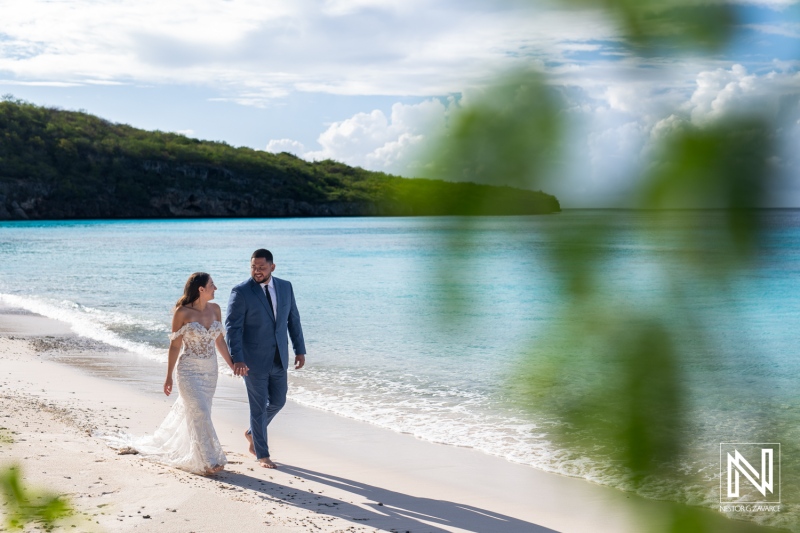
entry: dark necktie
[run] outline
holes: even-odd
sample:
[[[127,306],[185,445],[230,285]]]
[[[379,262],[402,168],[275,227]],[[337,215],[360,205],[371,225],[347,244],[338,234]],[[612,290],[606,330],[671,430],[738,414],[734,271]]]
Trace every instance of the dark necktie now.
[[[283,366],[279,350],[276,345],[276,347],[273,364],[278,366],[282,368]],[[271,310],[273,310],[273,317],[276,319],[271,296],[269,292],[269,289],[267,285],[264,286],[266,296]]]
[[[273,310],[273,316],[274,314],[274,308],[271,296],[269,292],[268,287],[266,284],[264,287],[266,296],[269,303],[269,306],[270,310]]]

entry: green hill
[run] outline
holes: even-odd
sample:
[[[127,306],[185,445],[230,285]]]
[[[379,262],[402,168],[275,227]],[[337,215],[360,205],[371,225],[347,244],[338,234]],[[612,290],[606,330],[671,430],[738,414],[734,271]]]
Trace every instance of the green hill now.
[[[86,113],[47,108],[8,98],[0,103],[0,219],[170,218],[187,217],[407,216],[418,215],[502,215],[551,213],[561,210],[557,198],[542,192],[436,180],[403,178],[356,168],[333,161],[308,162],[287,153],[273,154],[248,148],[235,148],[223,142],[200,141],[178,134],[146,131],[110,122]]]

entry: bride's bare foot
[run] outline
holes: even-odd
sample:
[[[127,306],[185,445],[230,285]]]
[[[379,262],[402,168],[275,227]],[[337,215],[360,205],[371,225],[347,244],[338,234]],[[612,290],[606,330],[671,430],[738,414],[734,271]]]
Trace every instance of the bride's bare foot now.
[[[206,475],[213,475],[217,473],[218,473],[224,469],[224,465],[216,465],[206,469],[205,474]]]
[[[258,461],[262,467],[272,469],[276,469],[277,467],[278,466],[267,457],[266,457],[258,460]]]
[[[249,443],[249,452],[255,456],[256,455],[253,441],[252,436],[249,432],[249,430],[245,432],[245,436]]]

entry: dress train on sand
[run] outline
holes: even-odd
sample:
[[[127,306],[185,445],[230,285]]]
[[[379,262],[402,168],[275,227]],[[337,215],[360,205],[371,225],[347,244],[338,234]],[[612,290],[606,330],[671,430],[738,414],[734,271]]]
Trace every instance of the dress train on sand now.
[[[187,323],[179,330],[170,334],[170,341],[183,335],[183,349],[176,366],[176,380],[178,396],[169,413],[153,435],[135,437],[127,434],[101,435],[112,447],[140,454],[144,458],[197,474],[205,474],[228,463],[211,420],[211,408],[218,377],[218,366],[215,348],[215,339],[222,333],[223,327],[219,321],[214,321],[208,329],[198,322]]]

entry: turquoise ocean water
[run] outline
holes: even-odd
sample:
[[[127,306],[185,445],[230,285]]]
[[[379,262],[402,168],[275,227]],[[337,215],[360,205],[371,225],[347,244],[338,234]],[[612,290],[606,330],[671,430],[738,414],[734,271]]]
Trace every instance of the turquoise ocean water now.
[[[384,218],[241,220],[0,222],[0,303],[69,321],[75,332],[97,346],[122,348],[148,360],[165,362],[171,309],[191,271],[208,271],[218,287],[217,300],[224,313],[230,288],[248,277],[249,255],[263,246],[275,253],[276,275],[293,282],[308,347],[308,368],[290,375],[290,397],[297,402],[436,442],[469,447],[535,467],[625,489],[632,488],[610,460],[584,457],[566,443],[556,444],[549,431],[561,422],[519,407],[508,384],[522,366],[522,348],[534,342],[552,322],[559,300],[554,273],[539,251],[549,248],[547,228],[576,225],[612,217],[616,230],[602,245],[609,253],[605,279],[625,284],[631,294],[645,297],[663,290],[658,271],[683,252],[668,223],[659,242],[641,242],[636,231],[648,215],[634,212],[568,211],[554,216],[485,218],[476,223],[473,247],[455,260],[441,243],[458,231],[450,218]],[[712,353],[700,353],[686,364],[695,425],[686,442],[687,454],[673,475],[649,481],[636,490],[648,496],[717,508],[719,501],[719,442],[782,442],[784,511],[736,516],[797,529],[800,512],[792,503],[800,501],[793,474],[800,465],[800,434],[798,337],[800,326],[800,211],[770,211],[768,237],[757,266],[736,276],[726,298],[710,298],[700,287],[690,305],[700,310],[711,333]],[[464,291],[458,312],[443,306],[441,297],[448,288],[433,274],[445,264]],[[448,312],[463,315],[462,321],[442,322],[437,317]],[[684,222],[675,214],[674,229]]]

